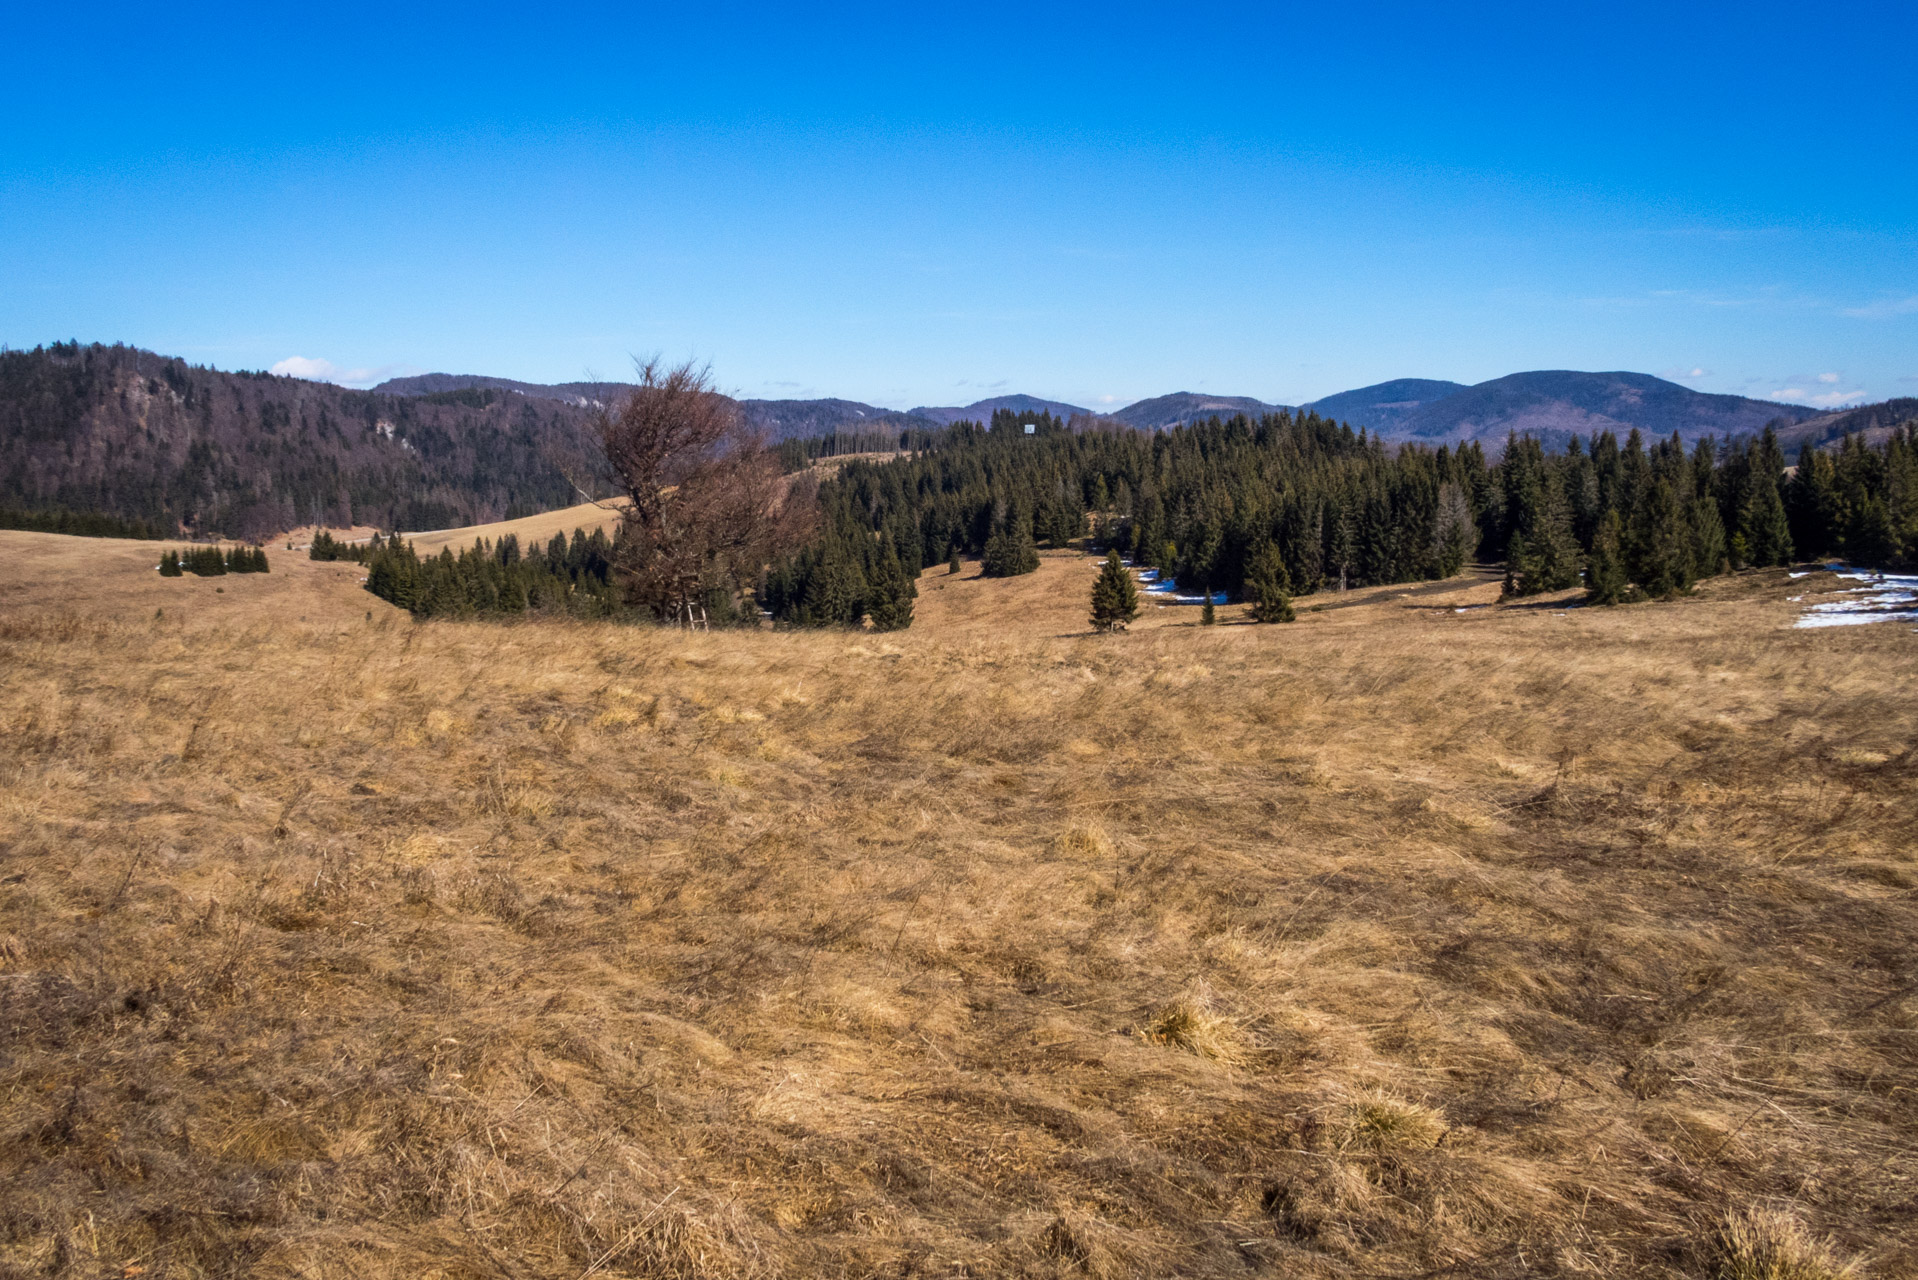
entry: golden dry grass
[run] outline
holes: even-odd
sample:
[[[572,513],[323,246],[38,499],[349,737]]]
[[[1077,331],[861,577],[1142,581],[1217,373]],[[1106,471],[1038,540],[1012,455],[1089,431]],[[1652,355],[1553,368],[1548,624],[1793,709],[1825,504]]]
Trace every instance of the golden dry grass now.
[[[1085,635],[1086,557],[1061,554],[1012,583],[927,571],[914,630],[901,634],[671,633],[580,625],[415,624],[357,590],[358,566],[279,564],[264,578],[158,580],[150,547],[0,533],[0,1276],[516,1277],[839,1275],[1727,1276],[1908,1275],[1918,1268],[1917,637],[1901,626],[1796,633],[1782,574],[1728,579],[1681,603],[1620,610],[1454,609],[1496,587],[1305,614],[1294,627],[1191,626],[1193,610],[1162,610],[1126,636]]]
[[[522,518],[465,528],[404,534],[422,555],[435,554],[443,548],[450,548],[456,553],[470,546],[478,537],[494,542],[509,534],[515,535],[524,547],[545,543],[557,534],[570,537],[574,530],[583,528],[589,532],[603,528],[610,536],[620,517],[620,509],[627,504],[624,498],[601,503],[586,503]]]

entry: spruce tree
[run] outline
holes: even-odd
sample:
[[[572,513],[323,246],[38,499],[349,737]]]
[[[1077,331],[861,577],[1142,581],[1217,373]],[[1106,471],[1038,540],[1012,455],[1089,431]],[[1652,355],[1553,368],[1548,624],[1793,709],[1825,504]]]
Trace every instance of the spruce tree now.
[[[947,571],[949,576],[957,576],[962,570],[959,548],[955,545],[950,548],[947,563]]]
[[[1695,577],[1713,576],[1724,571],[1727,563],[1727,554],[1725,532],[1716,501],[1708,495],[1695,498],[1690,502],[1687,518],[1692,544],[1692,562]]]
[[[1889,566],[1897,556],[1899,550],[1886,504],[1875,495],[1866,497],[1856,504],[1846,536],[1847,559],[1853,564],[1880,567]]]
[[[1216,625],[1216,614],[1211,592],[1208,585],[1201,614],[1201,625],[1206,626]]]
[[[1739,507],[1737,541],[1741,540],[1745,563],[1760,567],[1793,563],[1794,550],[1788,517],[1780,495],[1777,477],[1768,474],[1755,458],[1746,478],[1745,491]]]
[[[1675,491],[1669,480],[1661,477],[1642,490],[1633,514],[1626,551],[1630,576],[1647,595],[1663,599],[1689,589],[1693,578],[1691,538]]]
[[[1509,530],[1505,595],[1527,596],[1577,585],[1579,570],[1579,549],[1572,532],[1570,507],[1556,469],[1551,469],[1538,443],[1530,437],[1508,441],[1508,455],[1501,467],[1506,495],[1506,517]]]
[[[1533,589],[1539,592],[1555,591],[1578,585],[1581,554],[1571,529],[1571,510],[1558,475],[1555,470],[1546,476],[1533,535],[1533,548],[1538,560]]]
[[[1431,554],[1437,577],[1448,578],[1458,574],[1476,546],[1478,535],[1469,502],[1458,484],[1447,482],[1440,485],[1434,518]]]
[[[1830,454],[1807,443],[1801,448],[1798,464],[1789,486],[1788,512],[1791,542],[1797,555],[1810,559],[1821,559],[1836,549],[1835,538],[1839,507],[1834,463]]]
[[[182,571],[179,555],[176,551],[170,549],[162,554],[159,566],[159,575],[165,577],[182,577]]]
[[[1029,521],[1016,517],[1009,520],[1005,528],[988,540],[982,563],[982,572],[989,577],[1011,577],[1035,572],[1039,566],[1039,558]]]
[[[1251,606],[1250,613],[1254,621],[1260,623],[1294,622],[1295,616],[1290,597],[1291,584],[1283,558],[1275,545],[1266,541],[1254,552],[1246,575],[1246,597]]]
[[[1507,545],[1506,570],[1502,586],[1502,597],[1515,597],[1525,594],[1525,584],[1536,580],[1536,557],[1532,554],[1528,540],[1522,532],[1515,532],[1510,537]]]
[[[913,613],[913,591],[896,556],[888,543],[882,549],[870,581],[867,604],[867,616],[875,630],[884,631],[904,630],[911,625]]]
[[[1123,630],[1139,613],[1138,591],[1130,573],[1123,564],[1117,551],[1110,551],[1092,591],[1090,624],[1100,631]]]
[[[1601,517],[1594,536],[1592,552],[1586,571],[1587,603],[1608,606],[1617,605],[1626,598],[1628,583],[1621,550],[1622,523],[1617,512],[1611,509]]]
[[[1353,523],[1349,510],[1342,506],[1337,513],[1333,526],[1330,554],[1331,567],[1336,567],[1338,574],[1339,590],[1343,592],[1349,589],[1351,572],[1355,563],[1357,552],[1357,542]]]

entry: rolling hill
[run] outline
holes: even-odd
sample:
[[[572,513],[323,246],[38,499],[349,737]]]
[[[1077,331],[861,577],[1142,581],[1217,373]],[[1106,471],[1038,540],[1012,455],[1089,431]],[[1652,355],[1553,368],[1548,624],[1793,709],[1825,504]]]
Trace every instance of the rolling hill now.
[[[749,425],[765,432],[774,441],[827,434],[845,428],[902,428],[940,425],[925,419],[863,403],[836,398],[771,400],[741,399],[736,401]],[[610,404],[632,388],[633,384],[617,382],[581,382],[557,384],[536,384],[486,376],[433,373],[411,377],[391,379],[376,386],[374,392],[410,396],[447,393],[472,389],[495,390],[537,399],[557,400],[591,410]]]
[[[538,384],[482,375],[428,374],[389,379],[371,388],[372,393],[415,397],[469,390],[489,390],[511,393],[535,399],[557,400],[580,407],[597,407],[611,402],[632,385],[620,382],[588,381],[557,384]]]
[[[1512,433],[1535,435],[1550,448],[1562,448],[1569,437],[1607,429],[1622,435],[1635,427],[1650,436],[1669,436],[1675,432],[1688,442],[1707,435],[1730,436],[1757,432],[1771,422],[1796,422],[1816,415],[1816,410],[1736,396],[1701,393],[1654,376],[1628,372],[1537,371],[1510,375],[1455,391],[1405,411],[1396,421],[1380,428],[1389,440],[1496,443]]]
[[[97,513],[188,532],[257,538],[307,524],[425,529],[514,518],[578,501],[567,475],[590,471],[592,415],[631,385],[614,382],[538,384],[480,375],[429,374],[388,381],[369,391],[261,373],[219,372],[127,346],[71,344],[0,352],[0,509]],[[1559,449],[1572,434],[1638,429],[1651,436],[1740,435],[1778,423],[1786,445],[1832,443],[1848,431],[1878,432],[1918,415],[1918,399],[1833,412],[1727,395],[1708,395],[1646,374],[1536,370],[1469,386],[1429,379],[1396,380],[1320,399],[1302,407],[1395,441],[1500,443],[1510,433],[1528,433]],[[988,421],[996,409],[1097,419],[1080,406],[1015,393],[964,405],[898,411],[845,399],[738,400],[746,419],[776,441],[856,429],[930,428],[962,420]],[[1151,431],[1207,417],[1274,412],[1282,408],[1253,398],[1181,392],[1136,402],[1103,419]]]
[[[964,420],[987,423],[995,410],[1006,409],[1018,413],[1048,413],[1067,420],[1075,416],[1094,416],[1091,411],[1077,406],[1022,394],[1012,394],[981,400],[965,406],[947,407],[917,407],[909,411],[910,416],[927,420],[942,426]]]
[[[1817,448],[1831,447],[1851,433],[1861,434],[1871,445],[1881,445],[1892,428],[1918,419],[1918,398],[1899,398],[1810,417],[1779,431],[1780,442],[1795,455],[1796,450],[1808,442]]]
[[[587,436],[588,413],[574,404],[483,388],[464,388],[411,396],[381,394],[263,373],[226,373],[130,347],[70,344],[0,352],[0,508],[97,512],[195,533],[257,538],[313,522],[335,527],[437,528],[528,514],[578,501],[561,468],[593,456]]]
[[[1325,417],[1389,434],[1412,412],[1432,402],[1466,389],[1465,384],[1433,379],[1399,379],[1326,397],[1300,407]]]
[[[1165,429],[1208,418],[1243,413],[1253,417],[1282,410],[1288,406],[1266,403],[1250,397],[1218,396],[1188,392],[1178,392],[1133,403],[1107,416],[1114,420],[1145,430]]]
[[[1537,371],[1514,374],[1472,386],[1435,379],[1399,379],[1332,395],[1300,406],[1301,410],[1370,430],[1388,441],[1436,443],[1475,441],[1496,445],[1512,432],[1536,435],[1550,447],[1562,448],[1571,435],[1609,429],[1622,435],[1635,427],[1648,435],[1666,436],[1675,431],[1689,442],[1705,435],[1726,436],[1757,432],[1770,423],[1793,424],[1820,417],[1814,409],[1735,396],[1705,394],[1650,375],[1626,372]],[[1135,403],[1108,416],[1141,429],[1162,429],[1208,417],[1275,412],[1284,407],[1249,398],[1178,393]],[[1844,429],[1833,425],[1832,439]]]

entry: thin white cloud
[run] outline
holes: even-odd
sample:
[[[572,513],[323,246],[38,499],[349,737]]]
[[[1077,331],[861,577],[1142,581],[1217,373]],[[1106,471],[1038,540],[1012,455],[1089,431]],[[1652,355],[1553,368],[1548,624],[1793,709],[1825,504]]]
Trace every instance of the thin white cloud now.
[[[1870,394],[1864,390],[1834,391],[1814,394],[1811,390],[1800,387],[1785,387],[1771,391],[1771,399],[1821,408],[1835,408],[1868,400]]]
[[[1845,389],[1841,386],[1846,376],[1837,370],[1815,373],[1800,373],[1768,380],[1766,384],[1775,389],[1759,393],[1775,400],[1812,408],[1835,409],[1869,401],[1874,397],[1867,389]]]
[[[1918,313],[1918,294],[1901,298],[1887,298],[1857,307],[1839,309],[1839,314],[1856,318],[1883,319]]]
[[[332,383],[344,386],[363,388],[411,370],[405,365],[390,365],[368,368],[345,369],[326,359],[294,355],[271,365],[269,372],[278,375]]]
[[[1699,366],[1676,366],[1662,371],[1659,376],[1673,381],[1695,380],[1711,376],[1711,371]]]
[[[293,356],[282,360],[271,366],[269,372],[279,376],[289,376],[317,380],[333,380],[337,369],[330,361],[300,356]]]

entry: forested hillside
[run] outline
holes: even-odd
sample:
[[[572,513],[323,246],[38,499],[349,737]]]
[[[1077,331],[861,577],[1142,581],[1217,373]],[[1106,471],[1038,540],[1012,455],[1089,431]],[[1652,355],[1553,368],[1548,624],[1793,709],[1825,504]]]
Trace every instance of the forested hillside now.
[[[1332,395],[1302,406],[1304,410],[1379,432],[1392,433],[1404,419],[1423,406],[1468,388],[1463,384],[1442,380],[1407,378],[1398,379]]]
[[[916,455],[887,463],[853,462],[821,488],[825,534],[769,574],[761,597],[777,616],[799,622],[855,621],[865,595],[889,596],[897,562],[908,577],[956,552],[991,555],[994,540],[1059,545],[1089,528],[1143,564],[1174,574],[1184,588],[1242,592],[1251,559],[1265,546],[1277,548],[1292,592],[1450,576],[1471,558],[1508,562],[1508,590],[1523,595],[1586,584],[1607,600],[1672,594],[1727,568],[1790,563],[1795,557],[1841,555],[1859,564],[1901,566],[1918,561],[1918,456],[1911,427],[1891,432],[1879,447],[1853,436],[1837,451],[1804,450],[1792,475],[1775,434],[1687,445],[1676,435],[1648,443],[1634,430],[1623,441],[1607,430],[1551,453],[1533,438],[1510,439],[1495,465],[1475,441],[1459,447],[1392,444],[1309,413],[1277,413],[1254,420],[1243,415],[1157,433],[1111,428],[1075,432],[1046,417],[1032,434],[965,423],[915,441]]]
[[[826,398],[818,399],[735,399],[746,424],[776,443],[831,434],[837,431],[925,428],[937,425],[934,420],[845,399]],[[378,393],[411,396],[429,395],[461,390],[494,390],[539,399],[557,400],[589,408],[609,406],[635,388],[631,382],[580,382],[556,384],[536,384],[486,376],[433,373],[387,380],[372,389]]]
[[[919,406],[908,411],[910,415],[943,426],[965,421],[987,421],[992,415],[1004,411],[1027,416],[1048,413],[1065,420],[1082,416],[1093,416],[1090,411],[1073,405],[1023,394],[1007,394],[980,400],[964,406]]]
[[[1250,397],[1209,395],[1201,393],[1178,392],[1136,402],[1109,415],[1113,420],[1142,429],[1161,429],[1215,417],[1226,417],[1239,413],[1255,416],[1284,409],[1289,406],[1269,404]]]
[[[1781,439],[1792,449],[1808,444],[1818,447],[1828,447],[1841,442],[1848,435],[1857,435],[1873,445],[1882,444],[1894,428],[1918,422],[1918,398],[1905,397],[1869,404],[1809,418],[1780,431]]]
[[[1390,424],[1390,435],[1400,439],[1501,441],[1509,434],[1530,434],[1559,449],[1574,435],[1588,436],[1606,430],[1622,435],[1635,428],[1654,438],[1678,434],[1688,445],[1707,436],[1755,434],[1771,423],[1787,423],[1815,415],[1813,409],[1738,396],[1702,393],[1651,375],[1627,372],[1590,372],[1559,370],[1517,373],[1461,389],[1410,409]]]
[[[56,344],[50,347],[0,352],[0,508],[29,513],[80,512],[145,523],[157,531],[258,538],[308,523],[427,529],[509,518],[576,501],[561,468],[592,456],[585,409],[562,402],[473,389],[412,397],[384,395],[260,373],[224,373],[123,346]]]

